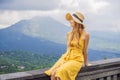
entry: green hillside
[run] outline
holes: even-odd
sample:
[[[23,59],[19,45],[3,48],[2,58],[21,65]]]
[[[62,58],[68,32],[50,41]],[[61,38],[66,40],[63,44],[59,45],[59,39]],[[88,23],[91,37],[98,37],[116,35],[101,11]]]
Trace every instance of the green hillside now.
[[[0,74],[9,73],[15,72],[26,71],[31,70],[40,69],[52,66],[58,58],[58,56],[54,56],[42,54],[38,54],[30,52],[22,51],[3,51],[5,52],[0,52]]]

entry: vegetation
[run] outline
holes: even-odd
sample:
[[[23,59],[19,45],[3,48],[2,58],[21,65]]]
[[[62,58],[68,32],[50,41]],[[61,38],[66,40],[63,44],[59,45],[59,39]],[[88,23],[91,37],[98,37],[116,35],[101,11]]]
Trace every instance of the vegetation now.
[[[51,67],[55,62],[58,58],[60,56],[55,56],[43,54],[39,54],[31,52],[21,51],[1,51],[0,54],[0,74],[8,73],[17,72],[24,71],[33,70],[40,69],[48,67]]]

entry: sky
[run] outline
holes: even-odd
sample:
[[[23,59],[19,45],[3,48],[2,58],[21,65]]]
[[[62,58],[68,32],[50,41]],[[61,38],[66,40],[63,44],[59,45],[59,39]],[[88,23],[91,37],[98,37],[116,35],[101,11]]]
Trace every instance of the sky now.
[[[9,27],[9,26],[14,24],[21,20],[28,19],[30,19],[36,16],[47,16],[51,17],[55,19],[63,24],[68,25],[68,24],[65,19],[65,14],[68,12],[72,13],[71,14],[77,11],[79,11],[83,13],[85,17],[84,23],[87,29],[89,30],[98,31],[98,30],[107,31],[119,32],[120,34],[120,9],[119,9],[120,7],[119,2],[120,4],[120,0],[0,0],[0,29]]]

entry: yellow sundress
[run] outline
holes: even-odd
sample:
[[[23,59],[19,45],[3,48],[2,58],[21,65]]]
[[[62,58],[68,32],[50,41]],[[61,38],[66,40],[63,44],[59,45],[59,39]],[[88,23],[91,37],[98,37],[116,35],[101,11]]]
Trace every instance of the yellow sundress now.
[[[48,75],[49,77],[54,69],[55,71],[55,76],[60,78],[60,80],[75,80],[76,77],[82,66],[84,62],[83,50],[84,46],[84,42],[81,37],[79,41],[80,45],[79,47],[76,47],[76,40],[72,40],[72,42],[71,42],[73,46],[68,46],[67,50],[59,59],[50,69],[45,71],[44,73]]]

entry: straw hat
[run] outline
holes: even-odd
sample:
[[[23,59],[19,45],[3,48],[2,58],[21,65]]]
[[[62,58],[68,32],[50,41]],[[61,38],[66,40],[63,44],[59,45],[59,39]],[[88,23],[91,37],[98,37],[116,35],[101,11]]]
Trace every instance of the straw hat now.
[[[68,13],[66,15],[66,20],[68,20],[68,21],[72,19],[76,22],[82,24],[84,20],[84,15],[83,14],[79,12],[75,12],[75,13],[71,15],[72,14]]]

